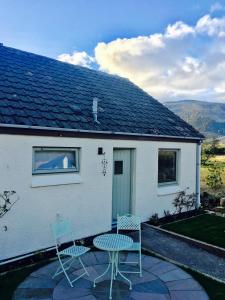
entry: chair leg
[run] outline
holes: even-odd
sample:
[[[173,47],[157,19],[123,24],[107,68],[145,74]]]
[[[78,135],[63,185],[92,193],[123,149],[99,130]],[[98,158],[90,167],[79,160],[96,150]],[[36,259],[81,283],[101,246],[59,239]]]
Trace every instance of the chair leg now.
[[[53,279],[63,271],[59,272],[61,269],[62,269],[60,264],[59,266],[52,277]]]
[[[63,271],[71,287],[73,287],[73,285],[67,273],[65,267],[64,269],[64,265],[61,260],[60,255],[59,257],[59,261]]]
[[[84,270],[87,275],[89,276],[89,274],[82,261],[80,257],[78,259]]]
[[[139,261],[140,273],[140,277],[142,277],[142,263],[141,250],[139,252]]]
[[[139,271],[119,271],[122,273],[135,273],[140,275],[141,278],[142,276],[142,263],[141,250],[142,249],[138,250],[138,254],[139,256],[138,260],[133,262],[129,261],[125,262],[121,262],[118,258],[118,266],[120,263],[123,264],[121,263],[126,264],[136,264],[139,269]]]
[[[117,258],[116,267],[116,277],[118,273],[118,267],[120,263],[119,252],[118,250],[117,254]]]
[[[69,270],[73,263],[74,259],[75,258],[68,259],[64,264],[62,261],[60,262],[61,259],[58,257],[59,262],[59,266],[56,271],[52,277],[53,278],[54,278],[60,274],[64,272],[62,266],[62,265],[64,266],[64,270],[67,270],[65,271]],[[67,265],[70,261],[70,263],[67,267]]]
[[[73,256],[71,259],[67,260],[64,265],[66,265],[68,263],[70,264],[66,267],[66,270],[69,270],[72,265],[75,259]],[[71,261],[71,262],[70,261]],[[69,263],[70,262],[70,263]]]
[[[57,269],[55,273],[52,278],[53,278],[58,275],[62,273],[64,273],[71,287],[73,287],[73,282],[77,281],[77,280],[85,275],[85,274],[89,276],[89,274],[82,261],[80,257],[76,257],[76,259],[78,259],[81,265],[84,270],[84,273],[83,273],[79,276],[72,280],[69,277],[67,273],[67,269],[68,271],[72,265],[73,262],[75,258],[73,256],[72,258],[67,260],[67,261],[63,263],[59,254],[58,257],[60,265]],[[70,263],[69,264],[69,265],[66,264]],[[61,268],[61,272],[60,270]]]

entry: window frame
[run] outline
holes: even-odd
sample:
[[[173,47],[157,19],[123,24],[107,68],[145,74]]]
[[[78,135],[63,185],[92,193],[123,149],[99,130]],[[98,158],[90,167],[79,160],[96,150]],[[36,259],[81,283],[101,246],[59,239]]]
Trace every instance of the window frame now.
[[[79,173],[80,171],[80,148],[78,147],[55,147],[37,146],[33,146],[32,149],[32,175],[37,175],[52,174],[75,173]],[[60,151],[64,152],[66,151],[70,151],[75,153],[75,158],[77,161],[77,168],[76,170],[72,169],[63,169],[45,170],[35,170],[34,165],[35,167],[35,153],[38,151],[42,151]]]
[[[159,182],[159,178],[157,178],[158,184],[159,187],[170,186],[174,185],[178,185],[179,183],[179,176],[180,170],[179,172],[180,166],[179,168],[180,158],[180,149],[170,148],[159,148],[158,151],[158,175],[159,173],[159,155],[160,151],[172,151],[176,153],[176,179],[175,181],[165,182]]]

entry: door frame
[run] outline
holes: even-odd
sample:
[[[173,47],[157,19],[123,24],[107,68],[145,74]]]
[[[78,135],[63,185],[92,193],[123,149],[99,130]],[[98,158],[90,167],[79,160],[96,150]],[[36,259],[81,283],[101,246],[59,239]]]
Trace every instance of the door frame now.
[[[130,208],[131,206],[130,212],[131,214],[135,214],[136,208],[136,148],[122,147],[113,147],[112,167],[112,192],[111,211],[111,222],[112,226],[115,226],[115,223],[113,223],[113,185],[114,167],[114,150],[130,150]]]

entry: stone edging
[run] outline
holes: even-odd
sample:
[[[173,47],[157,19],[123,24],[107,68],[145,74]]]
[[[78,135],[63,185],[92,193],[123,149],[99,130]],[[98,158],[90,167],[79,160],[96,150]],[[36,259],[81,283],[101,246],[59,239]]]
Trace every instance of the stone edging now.
[[[186,236],[176,233],[173,232],[156,226],[145,223],[143,224],[145,225],[155,229],[156,230],[163,232],[173,237],[184,241],[192,245],[196,246],[205,250],[211,253],[220,257],[225,258],[225,249],[220,247],[209,244],[205,242],[200,241]]]
[[[199,214],[185,218],[176,220],[174,220],[165,224],[166,225],[167,225],[180,222],[192,219],[200,216],[205,214],[207,213],[202,213],[200,214]],[[159,227],[165,225],[163,224],[164,225],[159,225]],[[149,225],[151,225],[150,223]]]

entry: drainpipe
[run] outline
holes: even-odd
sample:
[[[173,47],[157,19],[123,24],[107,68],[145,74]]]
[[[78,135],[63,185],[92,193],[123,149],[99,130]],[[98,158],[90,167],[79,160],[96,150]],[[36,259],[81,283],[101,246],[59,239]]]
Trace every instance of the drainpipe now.
[[[198,208],[200,207],[200,175],[201,159],[201,141],[199,141],[196,145],[196,203],[195,207]]]

